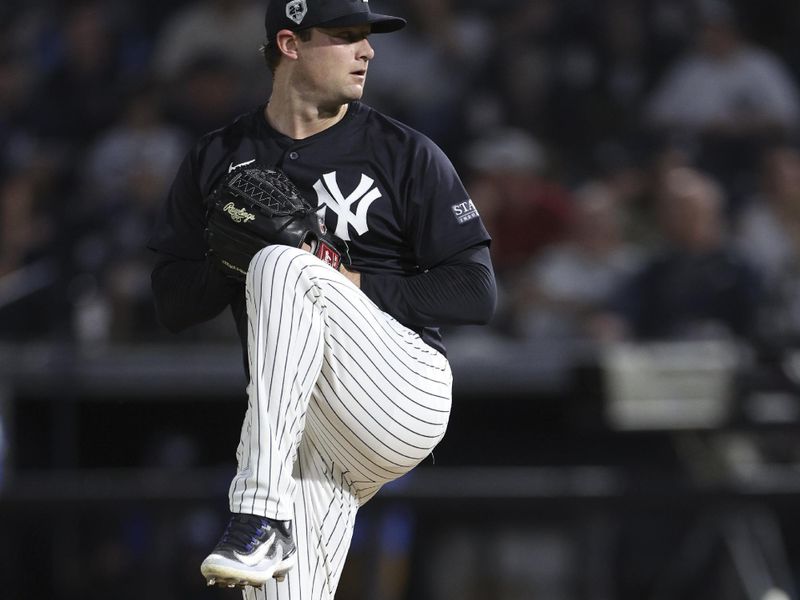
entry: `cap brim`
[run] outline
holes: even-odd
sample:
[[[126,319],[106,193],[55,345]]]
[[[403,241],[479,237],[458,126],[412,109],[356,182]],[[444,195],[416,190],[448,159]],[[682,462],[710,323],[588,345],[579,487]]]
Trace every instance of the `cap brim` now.
[[[321,27],[325,28],[354,26],[367,24],[371,25],[371,33],[388,33],[400,30],[405,27],[407,22],[403,18],[380,14],[372,13],[355,13],[346,16],[313,25],[315,27]]]

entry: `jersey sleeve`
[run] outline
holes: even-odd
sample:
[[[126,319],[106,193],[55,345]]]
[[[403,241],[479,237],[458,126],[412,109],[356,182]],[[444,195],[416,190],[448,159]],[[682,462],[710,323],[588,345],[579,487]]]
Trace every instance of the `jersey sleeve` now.
[[[190,326],[210,320],[219,314],[228,306],[232,307],[238,323],[243,312],[244,299],[243,286],[225,276],[207,256],[207,244],[205,240],[205,203],[200,181],[200,158],[204,146],[202,142],[186,155],[177,173],[167,197],[157,218],[148,246],[159,255],[151,277],[153,295],[160,322],[170,331],[178,332]]]
[[[419,268],[423,271],[470,247],[490,243],[490,237],[475,206],[451,162],[440,148],[424,137],[413,150],[406,181],[406,188],[403,192],[409,203],[408,207],[406,229],[409,234],[409,242],[417,259]]]
[[[155,226],[148,243],[149,248],[161,254],[165,254],[175,258],[193,260],[201,260],[205,257],[207,246],[204,237],[205,222],[204,203],[196,174],[198,170],[198,149],[193,149],[185,157],[172,184],[165,202],[156,218]]]
[[[436,327],[444,325],[485,324],[491,319],[497,303],[497,292],[495,279],[488,248],[483,245],[461,251],[436,267],[412,277],[383,274],[363,274],[361,280],[361,290],[383,310],[390,313],[401,323],[416,330],[426,327]]]

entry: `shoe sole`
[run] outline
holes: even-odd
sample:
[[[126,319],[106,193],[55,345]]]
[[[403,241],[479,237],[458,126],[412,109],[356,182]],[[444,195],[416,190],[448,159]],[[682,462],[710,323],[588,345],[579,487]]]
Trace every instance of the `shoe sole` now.
[[[235,588],[242,588],[249,586],[256,588],[260,588],[268,581],[273,578],[280,582],[284,580],[288,572],[294,565],[292,555],[264,570],[251,570],[206,559],[201,566],[201,573],[206,579],[208,586]]]

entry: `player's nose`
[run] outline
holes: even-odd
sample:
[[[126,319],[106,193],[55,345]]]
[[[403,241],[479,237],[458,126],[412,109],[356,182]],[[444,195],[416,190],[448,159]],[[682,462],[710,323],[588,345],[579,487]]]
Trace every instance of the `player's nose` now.
[[[366,60],[372,60],[375,54],[374,50],[367,38],[363,38],[361,42],[359,49],[359,58]]]

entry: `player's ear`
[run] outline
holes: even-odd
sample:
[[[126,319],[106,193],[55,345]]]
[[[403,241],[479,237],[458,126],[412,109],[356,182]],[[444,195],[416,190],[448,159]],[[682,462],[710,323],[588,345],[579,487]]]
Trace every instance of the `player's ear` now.
[[[283,55],[287,56],[288,58],[296,60],[298,56],[298,41],[299,39],[296,33],[287,29],[282,29],[276,35],[275,43],[277,47]]]

